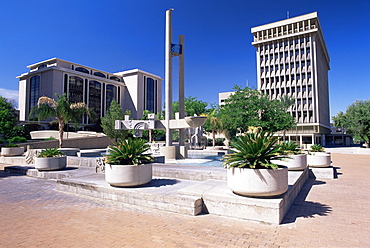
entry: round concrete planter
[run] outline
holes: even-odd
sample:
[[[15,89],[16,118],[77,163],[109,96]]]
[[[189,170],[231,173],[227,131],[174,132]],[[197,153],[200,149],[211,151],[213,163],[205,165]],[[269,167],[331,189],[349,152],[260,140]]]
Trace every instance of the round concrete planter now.
[[[308,166],[313,167],[329,167],[331,163],[331,155],[330,153],[318,152],[312,152],[312,153],[307,155],[307,160]]]
[[[261,169],[239,168],[229,168],[227,171],[227,182],[228,186],[234,193],[245,196],[261,197],[274,196],[280,195],[286,192],[288,188],[288,170],[285,166],[285,168],[273,169]]]
[[[142,164],[137,166],[133,165],[115,165],[105,164],[105,180],[112,186],[126,187],[142,185],[148,183],[152,180],[152,164]]]
[[[35,160],[35,169],[40,170],[38,171],[43,171],[60,170],[65,168],[67,164],[66,156],[61,156],[63,157],[54,157],[40,158],[36,157]]]
[[[304,170],[307,166],[307,155],[305,154],[299,154],[295,155],[287,155],[288,158],[284,158],[283,160],[274,160],[270,162],[272,162],[278,165],[284,166],[288,167],[288,170]]]
[[[22,147],[2,147],[1,150],[1,155],[4,156],[19,156],[23,155],[24,151],[24,148]]]

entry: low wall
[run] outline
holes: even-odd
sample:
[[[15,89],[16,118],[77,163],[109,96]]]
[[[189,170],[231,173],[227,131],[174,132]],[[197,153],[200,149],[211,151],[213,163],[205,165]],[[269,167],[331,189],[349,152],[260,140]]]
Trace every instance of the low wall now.
[[[80,138],[64,139],[63,142],[63,147],[66,148],[70,148],[91,149],[100,149],[105,148],[109,145],[112,145],[113,140],[106,136],[102,136],[104,137],[84,137]],[[59,145],[59,140],[48,140],[44,141],[41,141],[22,143],[17,144],[26,148],[28,147],[26,146],[30,146],[30,148],[35,149],[51,148],[60,146]]]

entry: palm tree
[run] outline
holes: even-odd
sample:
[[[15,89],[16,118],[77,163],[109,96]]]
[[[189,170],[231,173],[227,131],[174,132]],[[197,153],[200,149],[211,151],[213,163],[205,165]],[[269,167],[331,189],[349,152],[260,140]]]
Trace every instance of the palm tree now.
[[[55,94],[58,98],[57,101],[49,97],[43,96],[38,99],[38,104],[30,111],[29,119],[35,118],[37,117],[39,121],[42,120],[46,120],[52,118],[56,118],[50,123],[56,122],[58,123],[59,137],[59,147],[62,148],[64,130],[64,126],[70,121],[77,123],[80,121],[82,114],[86,114],[90,117],[92,113],[85,103],[80,102],[76,103],[70,103],[67,98],[66,94],[61,95]]]
[[[215,135],[216,137],[216,133],[221,133],[224,131],[222,123],[220,118],[217,117],[217,109],[212,109],[212,111],[208,114],[203,114],[200,116],[206,116],[207,118],[207,120],[204,126],[206,130],[206,131],[210,131],[212,135],[212,144],[214,148],[215,146],[216,140]]]

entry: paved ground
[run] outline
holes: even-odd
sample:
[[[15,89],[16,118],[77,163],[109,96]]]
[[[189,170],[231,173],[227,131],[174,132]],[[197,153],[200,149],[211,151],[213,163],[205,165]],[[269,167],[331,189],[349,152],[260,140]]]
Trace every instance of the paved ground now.
[[[370,172],[370,156],[353,154],[332,154],[333,165],[338,168],[338,180],[311,180],[306,184],[285,218],[283,225],[269,225],[237,220],[210,215],[190,216],[127,206],[110,201],[106,201],[55,191],[55,181],[8,174],[0,172],[0,210],[1,216],[0,247],[370,247],[370,186],[369,182]]]

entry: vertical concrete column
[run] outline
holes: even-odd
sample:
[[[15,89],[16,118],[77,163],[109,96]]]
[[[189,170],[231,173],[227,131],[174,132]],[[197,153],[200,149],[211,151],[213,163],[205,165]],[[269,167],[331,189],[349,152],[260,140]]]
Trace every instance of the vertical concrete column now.
[[[180,56],[179,54],[179,119],[183,119],[185,110],[184,107],[184,35],[179,35],[179,44],[180,44],[182,48],[182,52]],[[184,139],[185,129],[179,129],[179,144],[180,146],[184,146]]]
[[[172,134],[169,125],[171,117],[172,109],[172,56],[171,52],[172,38],[172,13],[173,9],[170,9],[166,11],[166,26],[165,49],[165,99],[166,109],[165,113],[166,133],[166,146],[171,146],[172,144]]]

